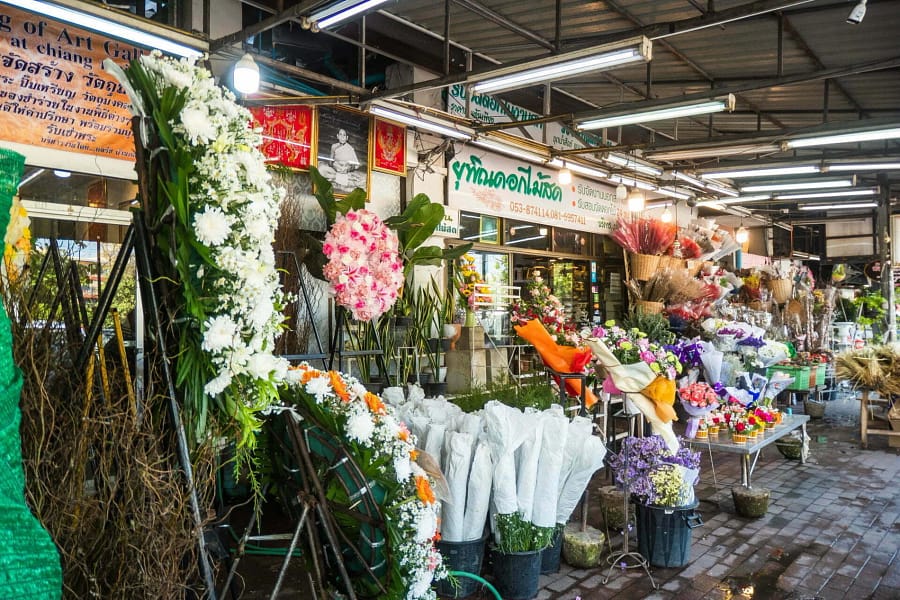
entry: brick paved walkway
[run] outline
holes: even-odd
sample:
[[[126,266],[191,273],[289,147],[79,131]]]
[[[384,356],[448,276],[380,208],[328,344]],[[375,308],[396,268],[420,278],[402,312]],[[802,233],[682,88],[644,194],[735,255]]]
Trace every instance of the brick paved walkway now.
[[[900,592],[900,449],[889,448],[886,436],[871,436],[868,450],[859,449],[858,402],[853,396],[828,402],[825,419],[813,420],[808,429],[811,439],[811,457],[806,465],[783,458],[775,446],[764,448],[754,473],[754,486],[772,489],[768,513],[758,520],[736,516],[729,489],[741,481],[737,455],[714,453],[718,490],[713,483],[708,454],[704,456],[698,495],[705,524],[694,530],[690,562],[683,568],[651,568],[659,589],[654,591],[642,570],[615,571],[607,585],[601,584],[607,568],[580,570],[563,565],[558,574],[541,577],[539,600],[664,599],[838,600],[899,600]],[[589,511],[589,524],[602,528],[602,519],[596,506]],[[599,473],[594,482],[595,487],[609,483]],[[618,549],[619,536],[613,538],[613,547]]]

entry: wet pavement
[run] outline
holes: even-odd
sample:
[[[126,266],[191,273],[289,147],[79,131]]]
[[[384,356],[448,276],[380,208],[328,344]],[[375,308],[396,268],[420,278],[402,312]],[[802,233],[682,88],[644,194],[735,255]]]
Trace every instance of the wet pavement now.
[[[643,570],[614,568],[607,584],[602,583],[608,571],[608,561],[594,569],[576,569],[563,564],[557,574],[541,576],[537,600],[667,599],[844,600],[900,600],[900,448],[890,447],[886,436],[869,436],[869,449],[859,448],[859,401],[851,394],[836,395],[826,406],[825,418],[809,422],[810,456],[806,464],[784,458],[773,444],[763,449],[753,475],[753,486],[771,489],[768,512],[756,520],[736,515],[730,489],[741,482],[738,455],[719,453],[704,453],[698,495],[704,525],[692,530],[691,559],[683,568],[650,568],[658,589],[654,589]],[[587,524],[604,529],[599,507],[591,506]],[[611,535],[612,550],[621,549],[621,535]],[[595,488],[609,483],[600,472],[592,484]],[[803,413],[803,403],[792,406],[795,413]]]

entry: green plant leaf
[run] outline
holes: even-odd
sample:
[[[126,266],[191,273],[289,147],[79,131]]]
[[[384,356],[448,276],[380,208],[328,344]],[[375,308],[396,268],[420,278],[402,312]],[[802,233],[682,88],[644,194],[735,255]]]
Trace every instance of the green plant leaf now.
[[[326,220],[329,227],[335,222],[337,212],[332,183],[325,179],[315,166],[310,166],[309,170],[309,174],[313,184],[314,194],[326,215]]]

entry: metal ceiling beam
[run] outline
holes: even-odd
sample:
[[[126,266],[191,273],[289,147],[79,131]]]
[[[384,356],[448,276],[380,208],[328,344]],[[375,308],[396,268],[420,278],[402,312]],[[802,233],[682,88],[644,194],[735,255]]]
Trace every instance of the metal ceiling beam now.
[[[210,42],[210,54],[214,54],[222,48],[247,39],[301,16],[317,3],[317,0],[302,0],[292,7],[236,32],[227,35]]]
[[[793,39],[808,57],[816,64],[819,69],[826,69],[827,67],[803,37],[793,25],[787,15],[782,15],[781,23],[783,21],[784,30],[791,35]],[[855,108],[863,115],[867,114],[863,107],[839,81],[833,80],[834,85],[849,102]]]
[[[555,51],[557,49],[552,42],[535,32],[518,24],[480,3],[475,0],[451,0],[456,4],[475,14],[551,51]]]

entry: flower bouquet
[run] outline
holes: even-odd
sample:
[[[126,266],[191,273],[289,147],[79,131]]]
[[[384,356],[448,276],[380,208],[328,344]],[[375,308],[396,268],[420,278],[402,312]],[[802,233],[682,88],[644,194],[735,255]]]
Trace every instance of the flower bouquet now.
[[[696,437],[700,423],[703,417],[719,406],[719,396],[709,384],[701,382],[687,384],[678,390],[682,405],[690,417],[684,436],[690,438]]]
[[[557,343],[565,343],[576,327],[573,322],[568,321],[562,303],[551,291],[540,276],[536,276],[533,280],[528,283],[526,294],[512,304],[510,317],[513,325],[523,325],[533,319],[539,320],[556,339]]]
[[[649,505],[672,506],[680,506],[692,503],[694,499],[693,486],[699,477],[700,454],[682,445],[676,453],[670,452],[663,439],[656,435],[644,438],[628,437],[624,439],[619,454],[609,454],[609,464],[613,471],[616,484],[623,488],[627,485],[630,494],[637,502]]]
[[[490,302],[490,295],[483,293],[486,283],[475,266],[475,257],[470,254],[466,254],[458,259],[455,281],[466,315],[465,327],[472,327],[476,325],[475,318],[475,311],[478,307]]]
[[[673,224],[651,219],[620,219],[612,235],[613,240],[631,255],[631,274],[634,279],[646,281],[654,274],[659,262],[659,257],[674,243],[677,227]]]

